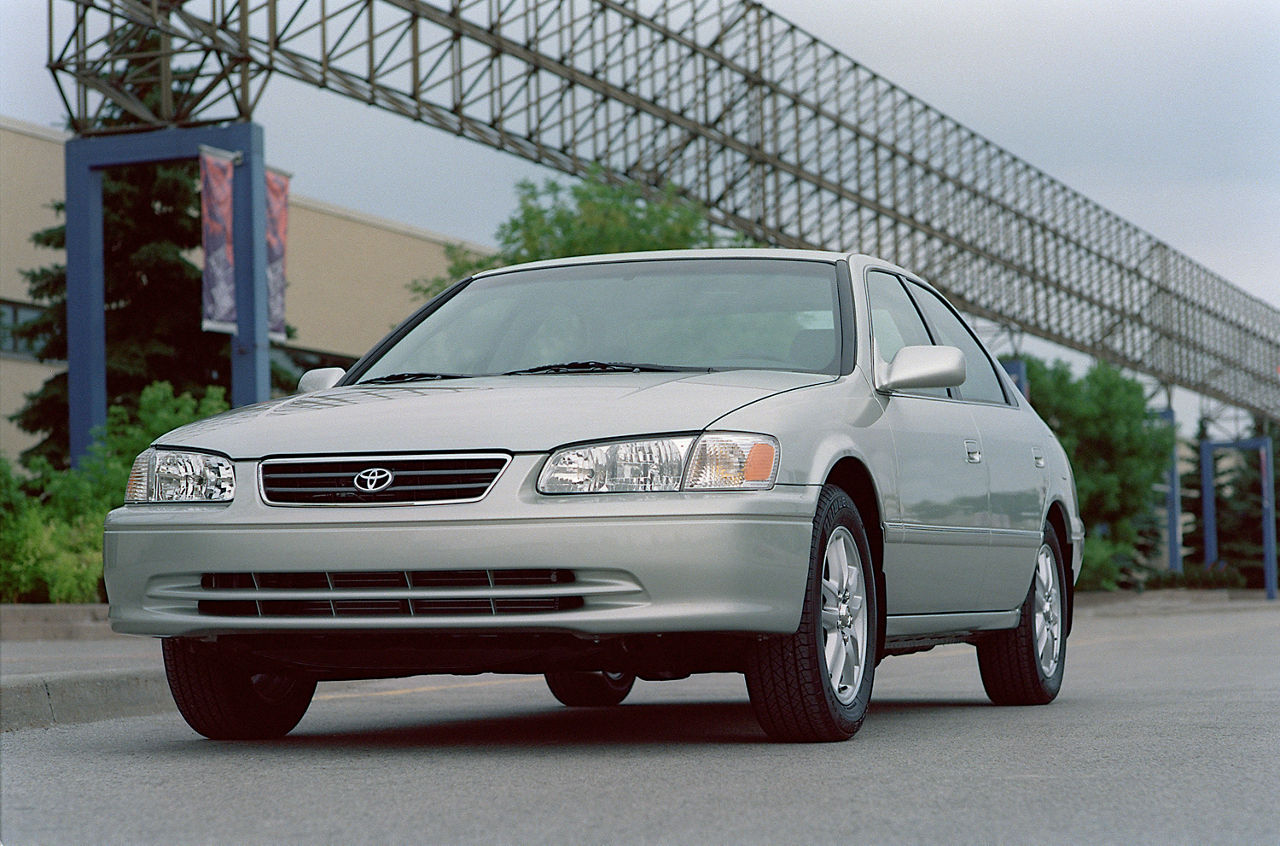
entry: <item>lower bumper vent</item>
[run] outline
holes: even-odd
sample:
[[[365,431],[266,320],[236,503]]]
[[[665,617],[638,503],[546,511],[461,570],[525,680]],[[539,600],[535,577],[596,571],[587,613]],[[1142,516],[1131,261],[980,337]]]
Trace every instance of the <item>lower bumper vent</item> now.
[[[230,573],[206,573],[201,576],[201,592],[208,597],[197,600],[200,614],[229,617],[413,617],[552,613],[584,607],[584,597],[574,592],[575,572],[562,569],[522,570],[494,570],[323,572],[274,573],[268,572]]]

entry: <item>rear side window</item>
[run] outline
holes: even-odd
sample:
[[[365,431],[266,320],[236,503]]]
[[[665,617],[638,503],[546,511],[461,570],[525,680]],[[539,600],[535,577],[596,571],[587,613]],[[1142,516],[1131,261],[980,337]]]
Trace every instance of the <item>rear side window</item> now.
[[[964,355],[966,366],[966,379],[959,387],[960,398],[969,401],[997,403],[1007,403],[1007,398],[991,362],[970,330],[937,294],[916,283],[909,283],[912,295],[927,318],[936,335],[936,344],[958,347]]]
[[[922,317],[903,287],[902,283],[897,276],[881,271],[870,271],[867,275],[868,294],[871,317],[871,328],[878,356],[882,362],[888,364],[903,346],[928,345],[933,343]],[[919,388],[905,392],[927,396],[948,397],[948,391],[944,388]]]

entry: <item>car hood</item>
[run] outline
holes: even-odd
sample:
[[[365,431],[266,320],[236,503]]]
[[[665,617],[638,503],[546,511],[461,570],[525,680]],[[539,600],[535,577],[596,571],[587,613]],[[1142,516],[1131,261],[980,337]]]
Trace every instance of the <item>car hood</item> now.
[[[722,416],[754,401],[792,389],[834,380],[829,375],[768,371],[728,371],[708,373],[605,373],[505,376],[407,384],[340,387],[247,406],[176,429],[157,440],[156,444],[216,451],[241,460],[291,454],[350,454],[378,452],[505,450],[515,452],[543,452],[567,443],[640,434],[701,430]]]

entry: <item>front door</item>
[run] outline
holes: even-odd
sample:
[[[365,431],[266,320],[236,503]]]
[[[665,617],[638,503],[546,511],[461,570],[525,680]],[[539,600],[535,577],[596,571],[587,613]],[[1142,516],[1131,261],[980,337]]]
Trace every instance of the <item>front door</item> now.
[[[902,390],[883,397],[885,420],[893,434],[897,463],[898,515],[886,514],[885,563],[887,612],[892,615],[937,613],[975,610],[989,553],[990,517],[987,470],[978,429],[967,404],[958,401],[947,388]],[[873,270],[867,274],[874,366],[881,370],[903,346],[934,343],[920,314],[897,275]]]

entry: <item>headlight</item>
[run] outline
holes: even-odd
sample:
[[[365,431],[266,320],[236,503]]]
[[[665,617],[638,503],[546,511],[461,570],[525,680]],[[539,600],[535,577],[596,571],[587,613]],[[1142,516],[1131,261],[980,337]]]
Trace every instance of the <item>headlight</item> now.
[[[678,491],[683,490],[758,490],[772,487],[777,473],[778,447],[776,439],[766,435],[716,432],[701,435],[652,438],[584,445],[561,449],[552,454],[539,476],[537,490],[545,494]]]
[[[234,468],[230,460],[221,456],[202,453],[151,448],[139,455],[133,463],[126,489],[125,502],[225,502],[233,499],[235,488]]]
[[[554,452],[540,474],[538,488],[541,493],[583,493],[669,491],[679,490],[688,452],[695,439],[692,435],[598,444],[568,448]]]

